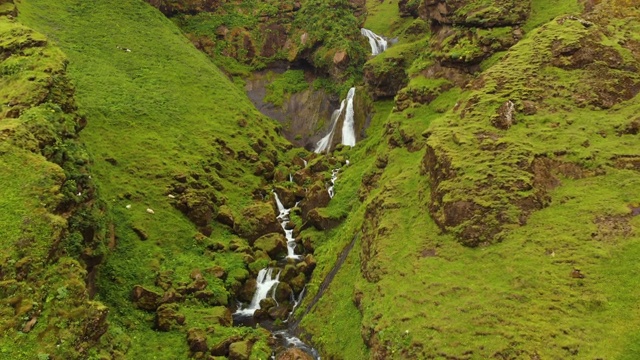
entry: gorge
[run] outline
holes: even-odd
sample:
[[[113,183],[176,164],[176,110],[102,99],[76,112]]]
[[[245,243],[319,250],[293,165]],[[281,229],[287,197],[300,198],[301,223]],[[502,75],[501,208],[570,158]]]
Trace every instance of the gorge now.
[[[639,359],[640,329],[638,272],[640,212],[640,3],[635,0],[455,0],[214,0],[0,0],[0,354],[6,359],[255,359]]]

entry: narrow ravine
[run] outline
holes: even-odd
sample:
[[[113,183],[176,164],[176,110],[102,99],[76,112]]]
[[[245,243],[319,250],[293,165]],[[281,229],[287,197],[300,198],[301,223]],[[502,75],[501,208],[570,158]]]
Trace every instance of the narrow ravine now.
[[[280,224],[286,240],[286,256],[276,261],[271,261],[271,265],[260,270],[255,279],[255,291],[251,300],[248,304],[239,303],[238,309],[234,314],[234,325],[239,326],[253,326],[257,325],[270,330],[279,345],[275,345],[272,359],[276,359],[276,353],[282,349],[296,348],[303,351],[314,359],[319,360],[320,356],[317,350],[299,338],[300,332],[299,325],[304,316],[309,313],[328,288],[345,261],[359,236],[354,236],[352,240],[341,252],[335,264],[323,280],[316,294],[299,316],[294,316],[295,311],[305,296],[306,286],[299,291],[290,291],[290,299],[278,298],[279,285],[289,287],[287,278],[292,266],[296,267],[305,261],[305,253],[296,253],[297,242],[294,233],[296,226],[291,219],[291,212],[298,207],[299,201],[290,208],[285,207],[276,188],[272,192],[277,211],[276,219]],[[352,147],[356,145],[354,100],[356,95],[356,87],[351,87],[339,107],[333,111],[328,133],[316,143],[315,153],[330,153],[336,143]],[[368,38],[372,49],[372,55],[376,55],[386,50],[388,41],[366,29],[361,29],[362,35]],[[331,169],[331,177],[326,189],[330,200],[336,196],[335,186],[341,168]],[[269,309],[280,306],[282,301],[288,312],[285,318],[275,318]],[[286,180],[295,183],[293,174],[289,174]],[[306,159],[302,159],[305,169],[308,163]],[[337,132],[341,141],[334,141]],[[349,165],[349,161],[345,160],[345,165]],[[266,310],[265,306],[271,306]]]

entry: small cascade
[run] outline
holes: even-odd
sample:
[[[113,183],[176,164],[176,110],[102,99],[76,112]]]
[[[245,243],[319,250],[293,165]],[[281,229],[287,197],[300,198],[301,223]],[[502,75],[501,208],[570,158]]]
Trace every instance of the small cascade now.
[[[303,160],[305,159],[302,160],[304,164],[304,168],[306,168],[308,164],[307,160]]]
[[[253,316],[256,310],[260,309],[260,301],[266,298],[270,293],[273,298],[276,289],[279,282],[280,269],[274,278],[273,274],[274,268],[266,268],[259,271],[257,278],[257,284],[256,291],[248,307],[244,309],[238,310],[235,314],[243,316]]]
[[[334,189],[335,182],[337,179],[338,178],[337,175],[340,169],[334,169],[332,170],[331,179],[331,184],[327,190],[331,199],[335,196]]]
[[[320,355],[317,350],[311,347],[298,338],[285,331],[278,331],[274,332],[274,336],[281,339],[283,344],[287,348],[294,347],[302,350],[311,355],[315,360],[319,360],[321,359]]]
[[[347,97],[343,100],[342,100],[340,108],[334,111],[331,118],[331,128],[329,133],[316,143],[315,153],[330,152],[336,129],[343,112],[345,113],[344,120],[342,126],[342,145],[355,146],[356,142],[354,112],[354,101],[356,89],[353,86],[348,92]]]
[[[286,209],[283,205],[278,196],[276,192],[273,192],[276,202],[279,213],[277,217],[284,232],[287,242],[287,258],[294,259],[300,259],[301,256],[295,254],[295,249],[296,245],[294,236],[293,235],[293,229],[287,229],[287,226],[290,220],[289,216],[291,209]]]
[[[292,174],[289,174],[289,182],[294,182]]]
[[[363,28],[361,30],[362,35],[368,38],[371,47],[372,55],[377,55],[385,51],[388,45],[387,40],[380,36],[374,33],[370,30]]]

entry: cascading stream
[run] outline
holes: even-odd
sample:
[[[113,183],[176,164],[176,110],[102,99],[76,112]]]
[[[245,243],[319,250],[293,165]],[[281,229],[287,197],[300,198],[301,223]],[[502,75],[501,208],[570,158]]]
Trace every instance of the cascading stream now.
[[[388,44],[387,40],[368,29],[362,28],[361,30],[361,34],[368,38],[372,53],[372,55],[377,55],[383,52],[387,49]]]
[[[289,216],[291,209],[286,209],[283,205],[278,196],[276,192],[273,192],[279,213],[277,217],[284,232],[287,242],[287,258],[290,259],[300,260],[301,256],[295,254],[295,245],[296,247],[295,239],[293,235],[293,229],[287,229],[287,226],[290,220]]]
[[[273,274],[274,270],[273,268],[264,268],[258,273],[256,281],[257,282],[256,291],[248,307],[244,309],[237,310],[235,314],[242,316],[253,316],[256,310],[260,309],[260,303],[264,298],[265,300],[270,293],[273,298],[279,281],[280,269],[274,278]]]

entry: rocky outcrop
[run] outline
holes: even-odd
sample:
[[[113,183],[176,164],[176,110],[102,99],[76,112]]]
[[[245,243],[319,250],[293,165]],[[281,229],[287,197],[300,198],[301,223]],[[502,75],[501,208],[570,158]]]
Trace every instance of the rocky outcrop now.
[[[145,0],[151,5],[159,9],[164,14],[168,16],[172,16],[179,13],[194,14],[201,12],[210,12],[216,9],[221,4],[222,0]]]
[[[501,0],[490,4],[482,1],[472,0],[423,0],[423,4],[419,8],[419,14],[422,18],[430,20],[435,24],[440,25],[459,25],[469,27],[485,28],[518,25],[524,23],[530,12],[529,3],[516,0]]]

